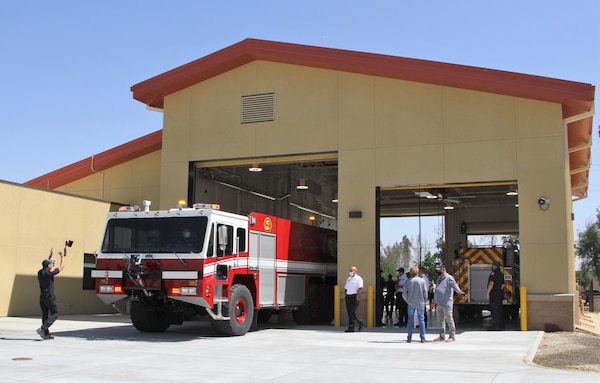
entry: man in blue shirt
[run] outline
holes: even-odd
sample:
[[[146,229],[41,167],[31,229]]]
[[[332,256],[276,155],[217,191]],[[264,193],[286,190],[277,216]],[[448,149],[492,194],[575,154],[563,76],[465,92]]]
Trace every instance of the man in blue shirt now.
[[[38,329],[36,331],[43,340],[47,340],[55,338],[49,333],[49,328],[59,316],[58,306],[54,291],[54,276],[60,273],[64,268],[64,259],[63,252],[59,250],[60,262],[58,268],[52,269],[55,261],[52,258],[53,250],[52,248],[48,259],[43,260],[42,265],[42,269],[38,271],[38,280],[40,288],[40,305],[42,313],[42,326]]]

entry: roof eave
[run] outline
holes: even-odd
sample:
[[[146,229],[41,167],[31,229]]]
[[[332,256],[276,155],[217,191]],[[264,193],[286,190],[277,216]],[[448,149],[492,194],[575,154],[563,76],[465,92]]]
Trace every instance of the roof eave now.
[[[25,185],[34,186],[47,189],[55,189],[64,185],[105,170],[112,167],[153,152],[162,148],[162,129],[154,132],[111,149],[46,174],[31,180],[24,183]]]

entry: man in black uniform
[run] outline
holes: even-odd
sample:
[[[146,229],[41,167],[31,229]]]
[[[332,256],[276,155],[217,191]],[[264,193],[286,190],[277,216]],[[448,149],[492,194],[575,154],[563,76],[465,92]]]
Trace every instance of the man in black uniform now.
[[[42,265],[42,269],[38,271],[38,280],[40,288],[40,305],[42,313],[42,326],[38,329],[36,331],[42,339],[46,340],[55,338],[49,333],[49,328],[59,316],[58,306],[54,291],[54,276],[61,272],[64,268],[64,261],[63,252],[59,250],[60,259],[60,263],[58,267],[53,270],[54,260],[52,260],[53,250],[52,248],[48,259],[43,260]]]
[[[487,296],[489,303],[492,319],[492,327],[488,328],[488,330],[501,330],[505,329],[503,305],[504,287],[505,286],[503,273],[500,269],[500,263],[495,260],[492,264],[492,270],[488,279]]]

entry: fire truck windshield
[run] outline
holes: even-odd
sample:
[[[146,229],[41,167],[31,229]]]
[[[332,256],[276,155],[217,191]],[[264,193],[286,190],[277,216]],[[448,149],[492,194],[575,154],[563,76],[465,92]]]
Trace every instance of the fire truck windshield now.
[[[146,218],[110,219],[107,224],[102,247],[102,253],[200,253],[203,247],[207,225],[207,216],[195,217],[158,217]]]

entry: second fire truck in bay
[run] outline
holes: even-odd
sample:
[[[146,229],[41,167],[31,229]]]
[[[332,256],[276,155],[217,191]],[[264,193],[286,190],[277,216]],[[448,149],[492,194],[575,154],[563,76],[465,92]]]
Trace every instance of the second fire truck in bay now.
[[[221,211],[217,205],[195,204],[191,208],[179,206],[168,210],[150,211],[150,201],[144,201],[145,208],[123,207],[119,211],[108,214],[103,240],[96,258],[96,269],[92,271],[92,277],[96,279],[96,295],[108,305],[128,297],[132,323],[139,331],[152,332],[165,331],[170,325],[179,324],[198,315],[209,316],[217,333],[224,335],[243,335],[255,325],[260,316],[265,318],[280,310],[291,310],[295,321],[301,323],[330,322],[333,318],[333,292],[336,282],[337,260],[337,237],[335,231],[255,212],[246,216]]]
[[[489,300],[487,296],[488,279],[492,269],[492,263],[495,261],[500,263],[500,269],[503,273],[505,283],[503,304],[506,316],[516,318],[519,314],[519,301],[518,297],[519,279],[519,253],[512,244],[501,247],[478,247],[462,248],[457,250],[457,257],[453,262],[452,272],[459,287],[467,294],[463,296],[455,296],[455,305],[460,317],[468,317],[481,316],[482,310],[489,310]]]

